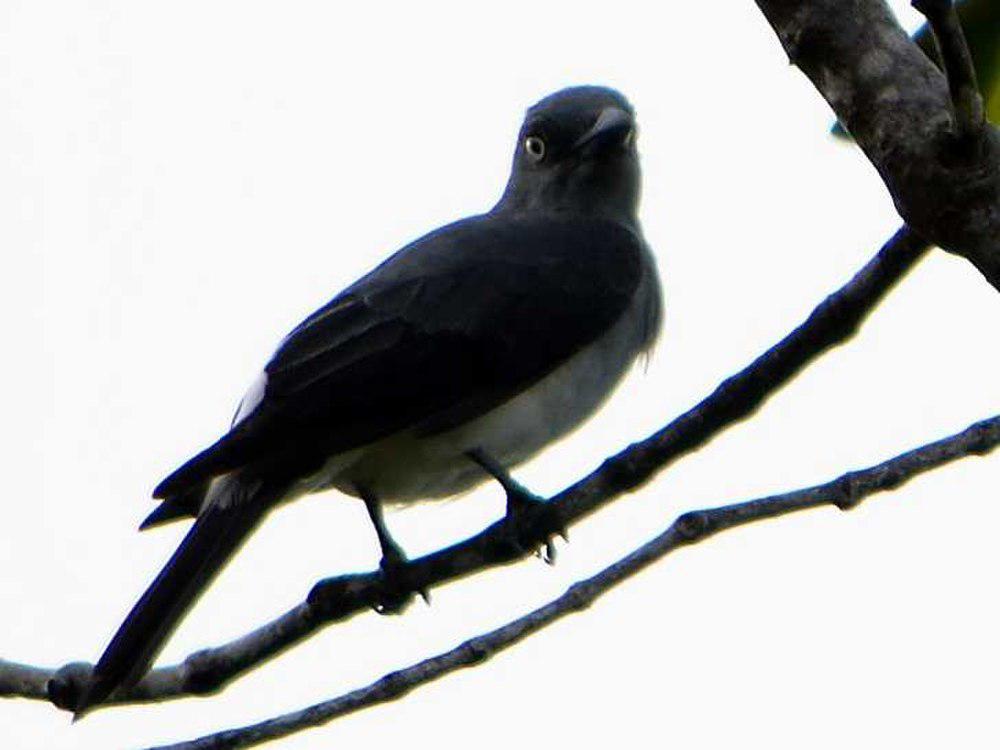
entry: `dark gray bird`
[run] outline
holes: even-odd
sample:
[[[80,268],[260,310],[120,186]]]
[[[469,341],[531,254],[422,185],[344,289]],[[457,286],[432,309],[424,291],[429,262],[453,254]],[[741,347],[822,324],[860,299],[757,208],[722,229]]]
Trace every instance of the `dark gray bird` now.
[[[285,338],[239,406],[229,432],[167,477],[153,492],[162,502],[141,527],[192,515],[196,520],[182,543],[118,629],[75,707],[78,715],[142,676],[189,607],[268,512],[283,501],[330,488],[364,499],[380,541],[383,573],[388,577],[406,560],[384,526],[380,505],[454,495],[494,476],[507,490],[509,517],[533,499],[506,472],[590,417],[640,354],[650,349],[659,330],[661,302],[655,265],[637,220],[640,176],[633,109],[619,93],[602,87],[578,87],[551,94],[529,110],[519,135],[509,182],[499,202],[490,212],[445,226],[408,245],[311,315]]]

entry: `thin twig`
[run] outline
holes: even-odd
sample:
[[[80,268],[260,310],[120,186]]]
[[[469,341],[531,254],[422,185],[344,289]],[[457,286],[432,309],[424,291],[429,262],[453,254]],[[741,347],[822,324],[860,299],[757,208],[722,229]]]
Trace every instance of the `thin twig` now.
[[[46,684],[52,676],[52,670],[0,659],[0,696],[14,696],[47,700]]]
[[[543,504],[528,510],[515,530],[501,520],[471,538],[408,563],[397,571],[395,581],[416,592],[523,558],[553,535],[624,493],[638,487],[677,458],[695,450],[729,426],[751,415],[763,402],[824,351],[851,338],[867,315],[928,250],[927,243],[903,226],[847,284],[824,300],[803,324],[737,374],[724,381],[711,395],[656,433],[604,462],[597,470]],[[375,607],[385,596],[383,579],[375,572],[334,577],[318,583],[304,601],[275,620],[230,643],[192,654],[180,664],[153,670],[134,687],[111,697],[111,703],[156,701],[218,691],[230,681],[328,625]],[[75,662],[56,671],[50,682],[49,697],[57,706],[72,708],[89,673],[89,665]]]
[[[873,467],[851,472],[822,485],[726,506],[689,512],[677,518],[666,531],[594,576],[571,586],[561,597],[497,629],[471,639],[450,650],[387,675],[365,687],[291,713],[251,725],[149,750],[226,750],[249,747],[330,722],[338,717],[399,698],[416,688],[463,668],[475,666],[562,618],[586,608],[605,593],[679,547],[699,542],[718,532],[757,521],[830,504],[846,510],[878,491],[895,489],[913,477],[965,456],[986,454],[1000,444],[1000,416],[994,416],[952,436],[908,452]]]

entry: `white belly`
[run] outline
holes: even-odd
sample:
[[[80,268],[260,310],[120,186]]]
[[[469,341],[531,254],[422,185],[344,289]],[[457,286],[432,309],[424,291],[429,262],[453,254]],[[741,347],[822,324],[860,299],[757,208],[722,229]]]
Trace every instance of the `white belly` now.
[[[479,448],[508,468],[527,459],[552,442],[572,431],[596,411],[629,369],[643,347],[647,324],[644,294],[636,294],[636,302],[608,332],[523,393],[477,419],[446,432],[430,436],[401,433],[330,459],[321,471],[301,484],[300,491],[315,492],[332,486],[348,494],[357,495],[356,484],[362,484],[385,503],[403,503],[455,495],[490,478],[465,453]]]

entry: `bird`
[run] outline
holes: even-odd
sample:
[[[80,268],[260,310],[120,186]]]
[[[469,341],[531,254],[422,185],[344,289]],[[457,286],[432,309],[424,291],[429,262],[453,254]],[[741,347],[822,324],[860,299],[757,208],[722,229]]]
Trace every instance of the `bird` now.
[[[983,99],[987,121],[1000,125],[1000,3],[996,0],[966,0],[955,5],[973,61],[976,76]],[[933,34],[928,25],[924,24],[913,35],[912,39],[939,69],[943,67]],[[838,137],[851,138],[839,122],[833,126],[831,132]]]
[[[188,610],[272,508],[301,496],[331,488],[364,501],[381,549],[380,571],[389,582],[407,558],[386,527],[382,507],[456,495],[492,478],[505,490],[507,521],[540,499],[511,477],[508,471],[581,424],[599,408],[637,359],[649,355],[661,327],[661,288],[655,261],[638,219],[641,182],[635,111],[623,94],[603,86],[576,86],[553,92],[528,109],[519,132],[508,181],[497,203],[485,213],[450,223],[408,244],[315,311],[285,337],[239,404],[228,432],[166,477],[152,493],[161,502],[139,528],[190,518],[195,521],[172,556],[134,606],[91,671],[73,709],[77,718],[119,689],[137,683]]]

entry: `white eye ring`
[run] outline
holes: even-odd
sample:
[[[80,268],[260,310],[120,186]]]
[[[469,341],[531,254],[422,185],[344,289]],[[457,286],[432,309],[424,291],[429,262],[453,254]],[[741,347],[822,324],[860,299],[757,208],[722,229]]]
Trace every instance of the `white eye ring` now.
[[[544,158],[546,151],[545,141],[539,136],[532,135],[525,138],[524,145],[525,150],[530,157],[536,162],[540,162]]]

